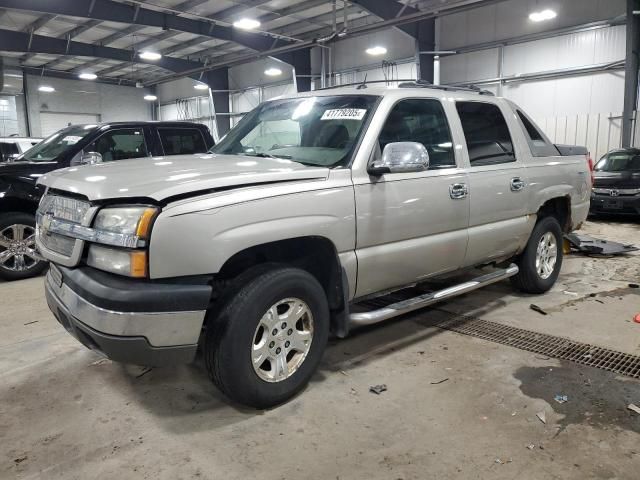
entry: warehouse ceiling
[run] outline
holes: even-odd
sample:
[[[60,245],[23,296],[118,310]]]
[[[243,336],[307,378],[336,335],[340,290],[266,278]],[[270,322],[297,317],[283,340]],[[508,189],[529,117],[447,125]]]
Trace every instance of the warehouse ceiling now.
[[[13,57],[24,66],[39,69],[44,73],[65,73],[75,75],[82,72],[93,72],[102,80],[131,83],[137,81],[152,82],[168,74],[167,65],[187,69],[194,66],[232,62],[250,54],[268,50],[274,46],[293,45],[325,36],[333,31],[333,4],[331,0],[172,0],[131,1],[119,0],[56,0],[53,11],[49,0],[0,0],[0,33],[11,37],[16,46],[3,51],[3,45],[8,45],[8,41],[0,42],[0,56]],[[488,0],[404,0],[397,2],[407,6],[397,13],[404,16],[407,12],[440,10],[484,2]],[[197,33],[188,33],[186,28],[176,29],[145,25],[145,18],[158,12],[179,18],[198,26]],[[371,13],[354,1],[346,4],[347,19],[351,27],[377,23],[383,20]],[[258,19],[262,25],[250,32],[238,30],[231,25],[241,18]],[[161,53],[163,57],[162,66],[149,62],[141,63],[136,53],[146,50]],[[85,54],[94,45],[108,47],[108,55],[97,57],[75,55],[73,47],[77,45]],[[343,22],[345,2],[336,0],[338,22]],[[116,8],[108,7],[123,6],[133,13],[131,17],[119,16]],[[60,54],[50,53],[51,45],[56,45]],[[114,17],[121,21],[104,21]]]

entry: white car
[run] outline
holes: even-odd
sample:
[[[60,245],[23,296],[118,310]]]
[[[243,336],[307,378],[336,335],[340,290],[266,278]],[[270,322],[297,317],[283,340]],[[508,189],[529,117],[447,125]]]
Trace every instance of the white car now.
[[[43,139],[39,138],[15,137],[0,137],[0,162],[8,162],[12,161],[40,142]]]

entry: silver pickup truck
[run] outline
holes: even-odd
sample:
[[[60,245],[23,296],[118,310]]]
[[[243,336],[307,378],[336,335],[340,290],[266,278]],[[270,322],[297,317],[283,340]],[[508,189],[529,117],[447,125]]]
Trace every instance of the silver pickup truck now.
[[[236,402],[260,408],[277,405],[302,390],[318,366],[330,333],[344,338],[352,327],[381,321],[507,278],[522,292],[543,293],[552,287],[561,269],[563,234],[579,227],[588,214],[592,178],[590,160],[585,148],[553,145],[531,119],[511,102],[479,91],[408,83],[396,87],[348,87],[309,92],[292,98],[270,100],[249,113],[207,155],[133,160],[64,169],[47,174],[39,180],[47,189],[37,212],[37,246],[52,264],[46,278],[46,298],[58,321],[83,344],[117,361],[147,365],[164,365],[192,361],[200,343],[211,380]],[[401,301],[386,300],[391,292],[457,273],[466,273],[467,280],[439,291],[427,291]],[[367,307],[376,296],[378,307]]]

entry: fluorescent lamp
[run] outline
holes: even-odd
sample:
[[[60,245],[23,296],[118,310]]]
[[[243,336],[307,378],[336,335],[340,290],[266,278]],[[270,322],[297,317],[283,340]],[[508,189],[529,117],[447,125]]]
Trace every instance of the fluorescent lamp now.
[[[529,19],[534,22],[539,22],[554,19],[557,15],[558,14],[554,11],[549,9],[546,9],[539,12],[534,12],[529,15]]]
[[[366,49],[366,53],[370,55],[375,56],[383,55],[387,53],[387,49],[385,47],[381,46],[376,46]]]
[[[94,80],[98,77],[97,76],[95,73],[87,72],[82,72],[84,73],[80,73],[78,77],[81,79],[86,80]]]
[[[194,89],[201,90],[206,90],[209,88],[207,84],[201,83],[199,83],[194,85]]]
[[[233,27],[245,30],[252,30],[258,28],[261,24],[260,22],[254,19],[244,18],[241,19],[236,21],[233,23]]]
[[[273,67],[264,71],[264,74],[268,76],[278,76],[282,74],[282,70],[278,68]]]
[[[157,100],[157,96],[149,94],[148,94],[143,97],[143,99],[149,101],[155,101]]]
[[[161,54],[156,52],[150,51],[144,51],[139,54],[139,57],[145,60],[156,61],[154,60],[158,60],[163,57],[162,56]]]
[[[51,93],[55,91],[55,88],[54,88],[50,86],[43,85],[38,88],[38,91],[47,93]]]

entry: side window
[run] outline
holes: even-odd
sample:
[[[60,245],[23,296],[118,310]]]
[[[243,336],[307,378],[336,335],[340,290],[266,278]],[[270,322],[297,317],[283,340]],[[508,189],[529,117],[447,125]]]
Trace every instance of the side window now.
[[[19,154],[18,146],[14,143],[4,142],[0,142],[0,161],[6,161],[14,156]]]
[[[174,155],[185,154],[204,153],[208,150],[204,139],[200,130],[193,128],[158,128],[158,131],[165,155]]]
[[[144,157],[148,156],[144,136],[142,129],[119,129],[105,133],[92,144],[88,147],[85,147],[85,151],[93,151],[101,154],[104,162],[126,159]]]
[[[457,102],[456,106],[462,125],[467,145],[471,166],[479,166],[505,163],[515,161],[513,143],[504,116],[498,107],[494,104],[479,102]]]
[[[535,124],[524,113],[519,110],[515,111],[524,128],[525,132],[525,136],[529,145],[532,155],[537,157],[542,156],[557,156],[559,153],[554,145],[549,141]]]
[[[440,101],[432,99],[410,99],[401,101],[394,106],[385,123],[379,137],[380,152],[387,144],[395,142],[418,142],[424,145],[430,155],[430,169],[452,168],[456,166],[452,139],[446,115]]]

